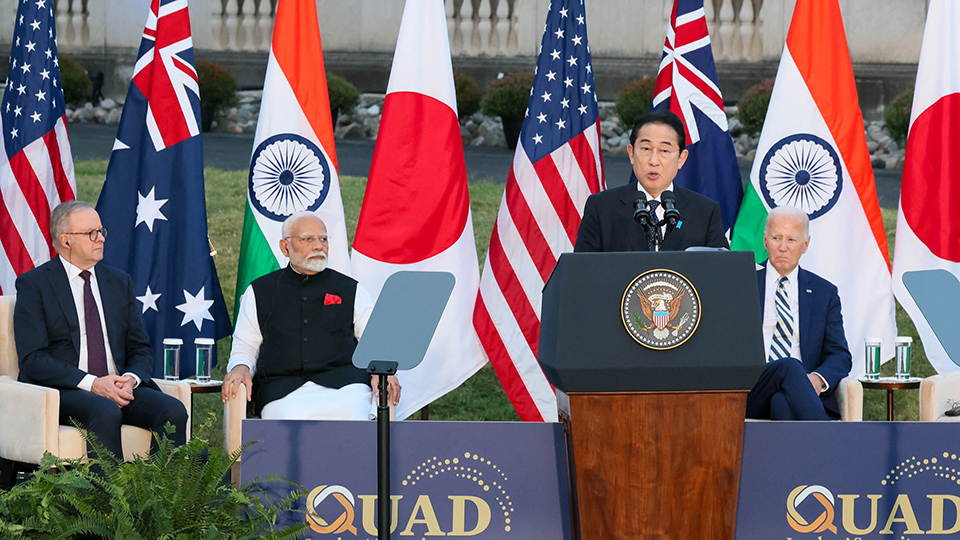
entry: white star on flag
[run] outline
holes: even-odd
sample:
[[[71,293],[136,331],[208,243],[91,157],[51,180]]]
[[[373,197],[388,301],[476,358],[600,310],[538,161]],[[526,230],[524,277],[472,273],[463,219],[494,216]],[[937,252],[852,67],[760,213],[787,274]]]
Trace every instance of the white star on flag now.
[[[149,230],[152,232],[154,223],[158,219],[166,221],[168,219],[161,213],[160,209],[169,199],[155,199],[155,188],[154,186],[146,196],[138,194],[139,200],[137,208],[137,218],[135,227],[141,223],[146,223]]]
[[[159,312],[156,302],[161,297],[161,293],[152,293],[150,286],[148,285],[144,295],[135,297],[142,303],[142,314],[145,314],[148,309],[152,309],[155,311]]]
[[[185,325],[189,322],[193,322],[196,326],[199,332],[202,328],[202,324],[204,320],[214,321],[209,309],[213,306],[214,301],[205,299],[204,287],[201,287],[196,295],[191,295],[187,290],[183,290],[185,302],[176,306],[177,309],[184,313],[183,320],[181,326]]]

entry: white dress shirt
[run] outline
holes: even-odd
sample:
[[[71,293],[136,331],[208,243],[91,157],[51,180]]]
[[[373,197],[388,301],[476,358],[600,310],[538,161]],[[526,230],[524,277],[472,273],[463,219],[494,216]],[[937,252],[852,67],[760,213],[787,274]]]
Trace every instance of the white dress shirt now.
[[[85,319],[84,300],[84,280],[80,275],[82,270],[63,258],[59,257],[66,272],[77,312],[80,330],[80,341],[79,370],[88,371],[87,328],[87,323]],[[112,375],[118,375],[118,370],[112,352],[108,335],[106,329],[105,318],[95,267],[89,270],[91,274],[90,283],[99,315],[99,323],[101,327],[105,348],[108,373]],[[79,382],[78,387],[87,391],[91,391],[93,382],[97,377],[89,373]],[[140,379],[134,373],[125,373],[124,376],[131,376],[134,380],[135,387],[141,383]]]
[[[776,294],[781,276],[768,260],[766,267],[766,279],[762,326],[766,359],[769,363],[773,336],[777,321]],[[799,324],[800,320],[799,311],[799,297],[798,274],[799,267],[795,267],[787,277],[785,288],[788,296],[790,312],[793,320],[793,334],[789,336],[791,343],[790,356],[803,362],[801,354]],[[824,389],[828,388],[828,384],[819,373],[813,372],[817,374],[823,383]]]
[[[656,201],[659,203],[655,211],[655,218],[657,223],[663,222],[665,211],[664,207],[660,198],[663,192],[656,197],[651,197],[649,193],[643,188],[642,184],[638,180],[637,185],[638,192],[641,192],[645,194],[648,203],[652,200]],[[674,187],[672,181],[669,186],[663,191],[673,191]],[[661,235],[665,234],[665,224],[661,226]]]
[[[235,367],[239,365],[246,365],[250,370],[251,376],[255,373],[258,356],[263,337],[257,316],[256,297],[252,286],[248,286],[241,298],[234,331],[230,359],[226,370],[227,374]],[[374,305],[373,301],[368,292],[358,283],[355,296],[353,321],[355,330],[355,337],[359,340],[368,321]]]

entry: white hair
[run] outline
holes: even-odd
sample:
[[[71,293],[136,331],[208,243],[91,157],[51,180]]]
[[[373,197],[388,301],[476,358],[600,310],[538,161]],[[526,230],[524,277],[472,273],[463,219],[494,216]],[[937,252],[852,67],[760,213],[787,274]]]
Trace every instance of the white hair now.
[[[772,209],[768,214],[765,222],[764,235],[766,236],[769,232],[771,222],[776,217],[781,216],[793,218],[801,222],[804,230],[804,241],[809,237],[809,217],[807,213],[798,208],[790,206],[779,206]]]
[[[313,218],[319,220],[324,226],[326,228],[325,223],[315,213],[308,211],[302,211],[294,213],[283,222],[281,230],[281,237],[285,239],[289,239],[291,230],[295,223],[302,219],[309,218]]]

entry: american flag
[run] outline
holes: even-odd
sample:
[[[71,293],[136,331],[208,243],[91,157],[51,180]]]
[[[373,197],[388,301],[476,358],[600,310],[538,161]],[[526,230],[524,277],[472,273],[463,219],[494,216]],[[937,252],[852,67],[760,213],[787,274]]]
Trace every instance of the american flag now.
[[[4,250],[0,254],[0,292],[14,293],[15,277],[50,259],[54,253],[50,233],[50,211],[62,202],[76,199],[76,187],[71,153],[67,135],[65,112],[57,49],[53,0],[22,0],[18,6],[7,80],[0,108],[0,129],[3,135],[3,147],[0,151],[0,242]]]
[[[128,272],[133,279],[135,293],[155,353],[154,376],[163,377],[163,338],[182,338],[180,377],[184,378],[195,374],[194,339],[199,338],[221,339],[230,333],[231,327],[207,236],[207,222],[204,187],[202,142],[199,126],[199,90],[194,58],[187,0],[152,0],[105,180],[97,205],[103,224],[112,232],[104,247],[104,263]]]
[[[720,203],[723,225],[729,236],[739,210],[743,189],[736,155],[723,106],[702,0],[676,0],[668,27],[654,92],[653,110],[669,109],[680,117],[685,127],[688,159],[675,178],[676,185],[695,191]]]
[[[556,421],[557,414],[554,390],[543,374],[537,361],[542,289],[561,253],[572,251],[587,196],[605,188],[600,148],[598,107],[587,35],[585,8],[581,0],[554,0],[550,7],[541,44],[531,96],[514,159],[491,239],[474,314],[474,324],[484,348],[520,418],[526,420]]]

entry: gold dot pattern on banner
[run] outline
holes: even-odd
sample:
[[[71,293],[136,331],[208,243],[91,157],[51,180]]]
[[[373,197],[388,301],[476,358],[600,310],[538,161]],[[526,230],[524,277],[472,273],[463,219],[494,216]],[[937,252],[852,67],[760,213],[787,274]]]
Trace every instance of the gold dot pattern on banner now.
[[[504,516],[504,530],[508,532],[512,529],[510,515],[514,512],[514,506],[504,486],[508,478],[501,469],[490,460],[472,452],[465,452],[462,457],[446,458],[442,459],[435,456],[423,462],[408,473],[401,483],[404,486],[415,486],[419,482],[437,477],[446,473],[452,473],[457,477],[476,484],[479,489],[486,493],[494,492],[496,503]]]
[[[956,453],[943,452],[940,457],[932,457],[920,459],[915,456],[910,457],[894,467],[881,481],[881,485],[894,485],[899,481],[920,476],[923,473],[929,473],[936,477],[942,478],[952,483],[960,484],[960,462]]]

